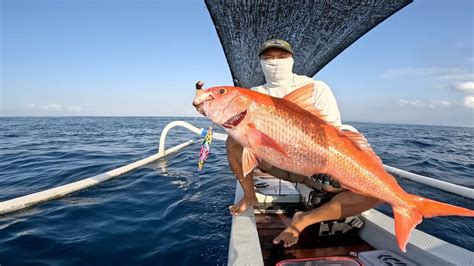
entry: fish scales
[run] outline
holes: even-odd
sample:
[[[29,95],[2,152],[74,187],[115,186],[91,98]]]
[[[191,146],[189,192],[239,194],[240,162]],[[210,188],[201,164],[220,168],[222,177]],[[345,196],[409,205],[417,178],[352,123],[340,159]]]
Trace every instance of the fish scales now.
[[[258,160],[263,160],[270,164],[293,173],[309,176],[320,172],[329,174],[343,185],[342,186],[355,192],[379,199],[391,205],[394,214],[396,238],[401,251],[405,251],[410,233],[425,217],[452,215],[474,216],[474,211],[424,198],[405,192],[398,184],[395,178],[386,172],[381,161],[368,144],[363,136],[358,133],[343,132],[337,127],[326,121],[321,112],[315,109],[312,102],[314,87],[310,84],[292,92],[282,99],[241,88],[223,86],[198,91],[193,102],[197,109],[216,123],[222,125],[229,135],[243,146],[242,164],[245,177],[258,165]]]

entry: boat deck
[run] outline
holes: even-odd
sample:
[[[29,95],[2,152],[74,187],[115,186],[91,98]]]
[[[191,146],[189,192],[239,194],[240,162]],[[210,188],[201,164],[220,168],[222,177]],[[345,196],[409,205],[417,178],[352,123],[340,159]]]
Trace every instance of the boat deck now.
[[[347,256],[352,252],[360,252],[374,249],[360,238],[355,230],[339,236],[319,236],[319,225],[314,225],[307,228],[301,233],[298,243],[292,247],[286,248],[281,244],[275,245],[271,242],[275,237],[291,223],[291,218],[283,214],[255,214],[256,223],[263,257],[265,265],[274,265],[281,260],[297,258],[310,258],[326,256]]]

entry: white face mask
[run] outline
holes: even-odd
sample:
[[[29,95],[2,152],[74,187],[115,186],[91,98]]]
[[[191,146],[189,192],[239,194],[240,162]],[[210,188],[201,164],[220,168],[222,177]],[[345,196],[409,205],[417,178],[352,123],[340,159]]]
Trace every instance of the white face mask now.
[[[292,77],[293,73],[293,67],[294,61],[292,57],[289,58],[264,60],[260,60],[261,67],[266,79],[267,83],[277,85],[281,82],[287,80]]]

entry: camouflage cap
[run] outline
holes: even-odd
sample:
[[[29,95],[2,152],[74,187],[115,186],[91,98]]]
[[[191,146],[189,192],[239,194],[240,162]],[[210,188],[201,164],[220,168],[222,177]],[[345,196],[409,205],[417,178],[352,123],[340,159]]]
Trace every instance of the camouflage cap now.
[[[293,54],[293,50],[291,46],[287,41],[280,39],[272,39],[268,40],[263,43],[262,44],[259,51],[259,56],[266,50],[270,48],[278,48],[286,51],[292,54]]]

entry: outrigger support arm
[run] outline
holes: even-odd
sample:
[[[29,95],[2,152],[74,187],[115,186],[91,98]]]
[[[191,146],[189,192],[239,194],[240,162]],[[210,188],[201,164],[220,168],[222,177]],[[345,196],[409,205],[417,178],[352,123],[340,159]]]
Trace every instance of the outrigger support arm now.
[[[204,137],[205,136],[207,132],[207,128],[198,128],[189,123],[182,121],[174,121],[165,126],[160,137],[159,148],[158,154],[163,154],[165,151],[165,142],[168,131],[172,128],[178,126],[183,127],[195,133]],[[213,139],[215,139],[225,141],[227,138],[227,134],[218,133],[214,132],[213,135]]]
[[[190,140],[165,150],[165,144],[166,136],[169,130],[176,126],[184,127],[197,134],[203,136],[207,133],[207,129],[202,128],[198,128],[184,121],[175,121],[168,124],[163,130],[160,138],[159,151],[158,153],[129,164],[109,171],[104,173],[100,174],[67,184],[27,195],[0,202],[0,215],[6,214],[25,209],[41,203],[64,197],[70,194],[96,185],[103,182],[120,176],[130,172],[138,168],[177,152],[195,143],[194,140]],[[226,140],[227,136],[226,134],[218,133],[214,133],[214,139],[222,140]]]

